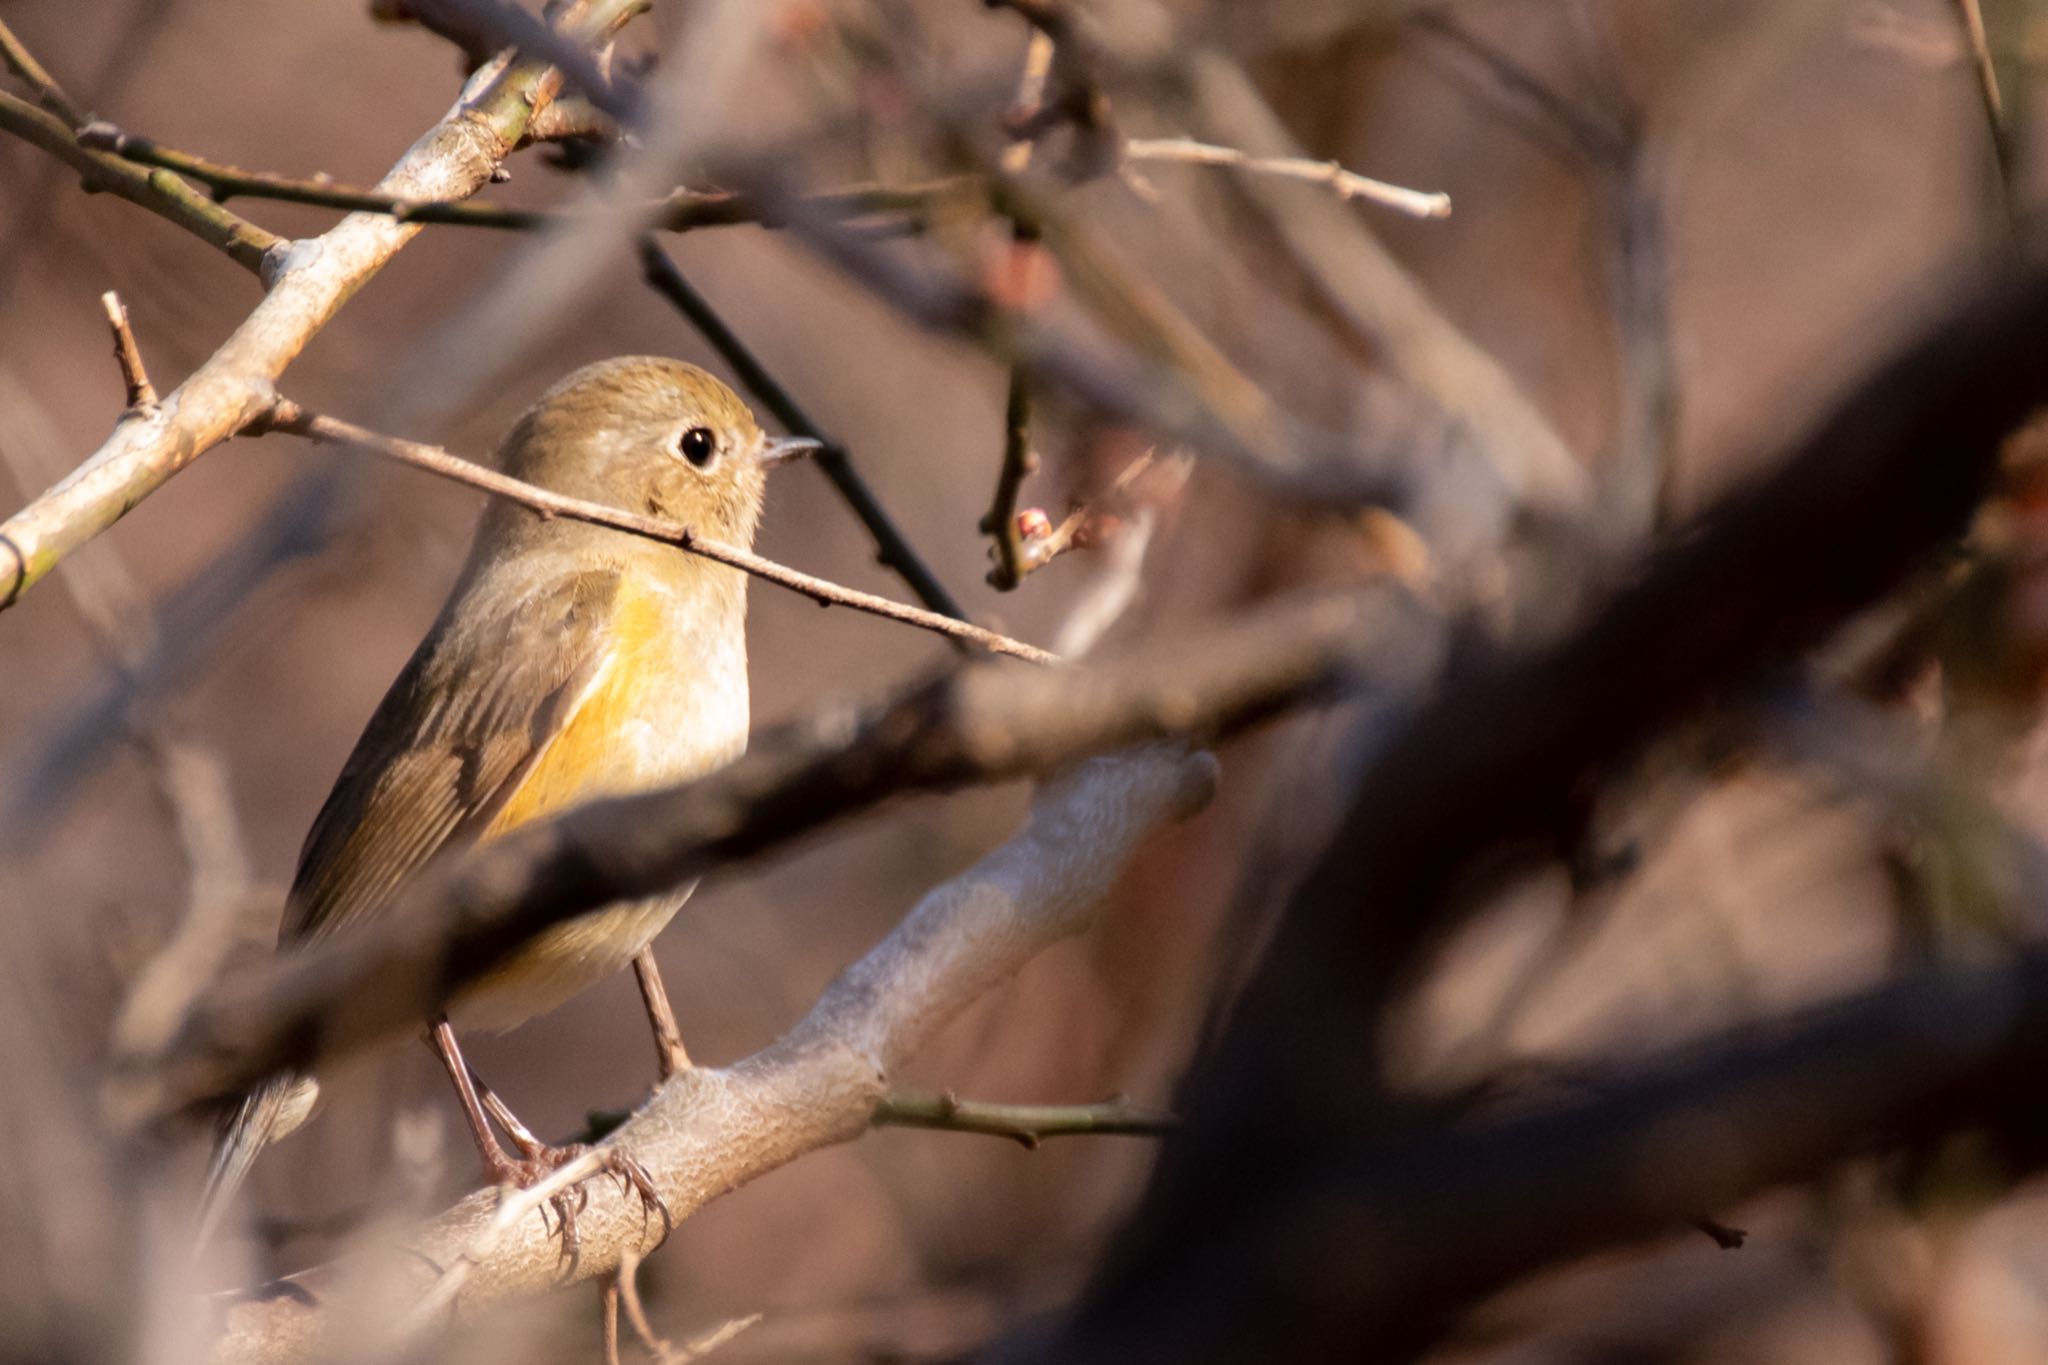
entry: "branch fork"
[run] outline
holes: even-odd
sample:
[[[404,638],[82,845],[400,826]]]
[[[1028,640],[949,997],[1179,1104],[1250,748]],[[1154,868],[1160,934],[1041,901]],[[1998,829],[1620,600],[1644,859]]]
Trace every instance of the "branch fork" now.
[[[1053,943],[1084,931],[1122,868],[1150,832],[1199,810],[1213,792],[1218,769],[1209,755],[1167,743],[1086,761],[1041,787],[1023,829],[961,876],[933,890],[885,939],[831,984],[801,1021],[770,1048],[726,1068],[696,1068],[676,1074],[593,1153],[616,1151],[644,1165],[679,1221],[719,1195],[817,1148],[855,1139],[868,1130],[893,1072],[947,1021]],[[354,1297],[363,1288],[402,1295],[416,1307],[402,1317],[406,1332],[471,1318],[496,1303],[578,1281],[611,1280],[657,1245],[664,1231],[644,1223],[639,1201],[597,1181],[579,1218],[581,1255],[565,1275],[552,1238],[521,1202],[482,1189],[414,1231],[401,1249],[370,1248],[228,1304],[217,1359],[239,1362],[300,1360],[327,1333],[347,1327],[351,1307],[390,1299]]]

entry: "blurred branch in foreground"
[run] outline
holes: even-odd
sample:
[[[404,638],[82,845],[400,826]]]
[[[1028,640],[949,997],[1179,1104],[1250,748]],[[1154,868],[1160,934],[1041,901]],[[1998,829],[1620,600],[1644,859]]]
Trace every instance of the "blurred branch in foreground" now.
[[[892,1072],[937,1028],[1052,943],[1082,931],[1122,866],[1147,834],[1205,804],[1216,780],[1213,758],[1161,745],[1087,762],[1041,789],[1024,830],[963,875],[933,890],[887,938],[833,983],[798,1025],[770,1048],[730,1067],[681,1071],[607,1141],[651,1171],[669,1212],[682,1219],[716,1196],[820,1146],[851,1140],[866,1132]],[[227,1306],[219,1359],[273,1362],[306,1359],[326,1332],[366,1330],[349,1310],[432,1293],[441,1267],[463,1266],[461,1291],[447,1305],[457,1317],[469,1317],[496,1301],[606,1276],[660,1242],[667,1231],[608,1181],[595,1181],[579,1219],[580,1253],[565,1276],[558,1243],[537,1216],[495,1227],[496,1191],[482,1190],[404,1239],[404,1243],[300,1275]]]
[[[1566,826],[1577,786],[1682,717],[1835,627],[1960,533],[1997,469],[2002,439],[2048,397],[2034,342],[2048,310],[2048,268],[2038,264],[1979,283],[1766,466],[1777,472],[1725,498],[1641,567],[1601,610],[1563,639],[1464,662],[1369,762],[1338,833],[1292,899],[1272,948],[1216,1047],[1187,1078],[1184,1129],[1170,1141],[1122,1248],[1046,1358],[1080,1361],[1123,1359],[1134,1340],[1182,1361],[1239,1359],[1278,1340],[1300,1343],[1295,1359],[1337,1358],[1342,1343],[1369,1340],[1389,1356],[1420,1349],[1478,1294],[1560,1257],[1647,1229],[1650,1214],[1699,1216],[1698,1198],[1726,1199],[1793,1170],[1768,1161],[1704,1177],[1675,1203],[1647,1202],[1609,1148],[1579,1144],[1575,1189],[1594,1191],[1576,1209],[1526,1221],[1505,1192],[1486,1217],[1528,1233],[1450,1263],[1426,1246],[1378,1242],[1369,1200],[1353,1204],[1361,1158],[1395,1144],[1456,1136],[1427,1108],[1388,1092],[1375,1045],[1390,1006],[1479,899],[1465,872],[1493,850],[1524,848]],[[1849,1107],[1838,1121],[1814,1113],[1813,1145],[1789,1147],[1802,1171],[1868,1137]],[[1932,1068],[1885,1104],[1922,1102],[1983,1077]],[[1992,1046],[1946,1056],[1956,1067],[2008,1065],[2012,1052]],[[1327,1249],[1355,1242],[1390,1248],[1369,1267]],[[1542,1201],[1567,1182],[1555,1169],[1519,1197]],[[2033,983],[2024,966],[2006,984]]]
[[[107,1103],[123,1127],[159,1122],[200,1103],[231,1096],[282,1066],[308,1064],[417,1027],[453,986],[482,972],[544,926],[595,906],[675,885],[717,865],[751,857],[894,796],[1060,770],[1080,758],[1155,739],[1226,736],[1288,709],[1368,687],[1397,696],[1430,671],[1439,630],[1428,612],[1394,592],[1366,592],[1308,598],[1089,669],[1027,670],[1000,664],[962,668],[863,707],[843,703],[755,739],[744,758],[698,783],[587,805],[556,820],[530,825],[408,888],[379,923],[281,958],[250,979],[220,983],[165,1053],[117,1058]]]

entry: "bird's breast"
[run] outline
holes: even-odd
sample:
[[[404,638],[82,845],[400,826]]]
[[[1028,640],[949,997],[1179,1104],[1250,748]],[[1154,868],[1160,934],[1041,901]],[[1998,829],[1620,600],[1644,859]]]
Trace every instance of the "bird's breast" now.
[[[696,778],[728,763],[744,751],[750,719],[743,619],[724,602],[630,581],[622,589],[609,624],[607,656],[594,679],[493,822],[490,836],[591,798],[624,794]]]
[[[548,743],[486,831],[486,840],[580,802],[686,781],[722,767],[745,750],[749,716],[743,606],[628,582],[615,605],[606,660],[556,735]],[[617,904],[555,925],[452,1002],[451,1016],[459,1027],[501,1031],[549,1010],[622,967],[664,927],[690,893],[686,887],[647,900]]]

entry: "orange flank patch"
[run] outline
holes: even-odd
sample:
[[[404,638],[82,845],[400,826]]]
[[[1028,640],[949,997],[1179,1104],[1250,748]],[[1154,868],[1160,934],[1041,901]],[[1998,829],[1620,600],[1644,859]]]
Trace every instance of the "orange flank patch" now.
[[[611,770],[631,758],[621,752],[620,737],[641,707],[641,694],[650,681],[664,677],[661,633],[668,627],[662,604],[653,594],[634,590],[630,578],[622,586],[607,630],[610,646],[602,670],[482,835],[485,842],[525,823],[548,816],[598,792],[625,786]]]

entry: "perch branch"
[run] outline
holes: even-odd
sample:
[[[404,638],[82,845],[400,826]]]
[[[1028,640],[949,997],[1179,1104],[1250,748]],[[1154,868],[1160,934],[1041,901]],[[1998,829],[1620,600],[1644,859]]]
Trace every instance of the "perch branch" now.
[[[686,526],[559,494],[456,457],[443,449],[381,434],[345,421],[310,412],[281,399],[256,427],[358,446],[425,471],[522,504],[545,516],[562,516],[668,544],[805,595],[822,606],[838,605],[917,627],[1000,654],[1043,665],[1059,664],[1060,659],[1047,651],[960,620],[847,587],[787,567],[739,547],[699,536]]]
[[[730,1067],[679,1073],[604,1143],[647,1169],[669,1211],[684,1219],[713,1198],[818,1147],[854,1139],[866,1131],[894,1070],[940,1026],[1052,943],[1082,931],[1127,858],[1150,831],[1201,806],[1214,782],[1213,759],[1160,745],[1085,763],[1041,789],[1024,829],[964,874],[932,891],[888,937],[840,976],[793,1029],[771,1047]],[[496,1222],[496,1192],[479,1191],[406,1237],[401,1250],[375,1249],[225,1305],[219,1360],[277,1363],[305,1358],[322,1335],[346,1324],[352,1303],[391,1301],[352,1296],[366,1281],[382,1294],[429,1295],[450,1265],[468,1265],[447,1309],[458,1323],[507,1298],[544,1293],[564,1283],[558,1245],[536,1216],[511,1222],[480,1249],[479,1234]],[[659,1242],[665,1229],[611,1181],[596,1180],[578,1219],[580,1245],[573,1280],[605,1278]]]
[[[1430,612],[1391,589],[1270,604],[1252,618],[1180,637],[1090,669],[1028,670],[970,665],[861,709],[841,704],[756,738],[743,759],[697,783],[597,803],[527,827],[412,885],[375,924],[280,957],[258,974],[218,984],[165,1049],[116,1057],[106,1096],[108,1112],[123,1127],[153,1123],[200,1103],[236,1095],[265,1075],[406,1033],[442,1000],[549,924],[603,904],[639,897],[770,849],[892,796],[1060,770],[1078,758],[1168,736],[1226,736],[1283,710],[1367,686],[1405,690],[1434,666],[1440,630]]]

